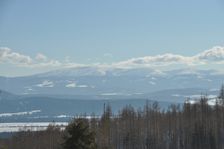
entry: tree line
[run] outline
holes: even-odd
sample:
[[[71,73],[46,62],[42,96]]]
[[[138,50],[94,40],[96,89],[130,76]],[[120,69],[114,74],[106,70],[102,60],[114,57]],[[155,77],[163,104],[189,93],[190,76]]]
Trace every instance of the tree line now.
[[[153,103],[147,102],[143,109],[136,109],[130,105],[128,105],[121,110],[118,114],[114,115],[110,106],[111,105],[106,105],[104,109],[103,115],[99,118],[93,116],[91,119],[77,118],[71,121],[64,131],[57,126],[50,126],[46,131],[31,132],[33,131],[19,132],[9,139],[0,139],[0,149],[223,149],[224,147],[224,92],[224,86],[222,86],[219,97],[214,106],[207,105],[209,100],[206,96],[201,97],[200,101],[194,104],[186,103],[182,105],[170,105],[168,109],[164,110],[161,110],[157,102]]]

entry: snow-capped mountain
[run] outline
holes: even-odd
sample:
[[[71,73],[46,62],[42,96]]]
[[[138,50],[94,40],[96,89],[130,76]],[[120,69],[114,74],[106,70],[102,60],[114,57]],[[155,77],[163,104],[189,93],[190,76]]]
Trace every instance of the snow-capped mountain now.
[[[105,69],[94,67],[86,67],[84,68],[73,68],[60,70],[29,76],[8,78],[10,77],[0,77],[0,114],[9,115],[8,113],[24,113],[24,111],[32,111],[39,110],[40,112],[30,115],[20,116],[20,120],[29,121],[37,119],[41,121],[50,120],[54,120],[59,115],[74,115],[84,113],[90,114],[94,112],[97,114],[102,114],[102,110],[105,103],[110,103],[115,112],[117,112],[128,103],[137,108],[144,106],[147,100],[154,101],[158,101],[160,105],[164,108],[173,103],[183,104],[187,98],[191,98],[190,102],[195,102],[202,95],[206,94],[210,97],[214,97],[218,95],[219,89],[224,79],[224,76],[218,72],[213,70],[184,70],[184,69],[168,71],[159,71],[151,69],[142,68],[134,69]],[[11,116],[9,117],[1,117],[0,120],[9,121],[13,121],[18,120],[18,116]],[[209,100],[209,104],[214,104],[214,100]]]
[[[17,94],[24,95],[38,95],[42,94],[53,95],[85,95],[99,97],[114,97],[119,96],[130,97],[139,96],[143,97],[152,92],[157,92],[162,90],[179,89],[190,89],[195,88],[200,92],[194,93],[192,91],[192,95],[197,94],[205,93],[209,91],[217,91],[222,83],[224,79],[224,75],[214,70],[188,70],[184,69],[165,71],[160,71],[152,69],[144,68],[133,69],[111,68],[89,67],[81,67],[79,68],[68,68],[30,76],[7,78],[9,77],[0,77],[0,89]],[[176,92],[172,95],[179,95],[180,93]]]

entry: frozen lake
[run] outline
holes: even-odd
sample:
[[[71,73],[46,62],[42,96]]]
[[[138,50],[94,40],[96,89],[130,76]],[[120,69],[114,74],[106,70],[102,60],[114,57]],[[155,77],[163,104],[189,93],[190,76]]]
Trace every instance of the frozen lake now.
[[[25,131],[29,130],[34,131],[46,130],[49,125],[55,125],[59,126],[63,129],[69,124],[66,122],[53,122],[55,123],[49,122],[33,122],[27,123],[27,122],[25,123],[0,123],[0,133],[5,132],[12,132]]]

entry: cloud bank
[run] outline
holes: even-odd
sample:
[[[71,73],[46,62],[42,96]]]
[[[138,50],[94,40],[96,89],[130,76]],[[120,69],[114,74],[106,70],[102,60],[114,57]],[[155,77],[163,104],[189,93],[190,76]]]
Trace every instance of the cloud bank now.
[[[166,66],[176,64],[195,65],[195,66],[199,65],[214,64],[224,64],[224,47],[217,46],[215,47],[211,48],[213,49],[206,50],[196,55],[190,56],[186,56],[169,53],[164,54],[160,55],[150,56],[135,58],[134,58],[124,61],[113,64],[118,67],[129,67],[127,68],[136,67],[147,67]]]
[[[164,67],[172,65],[178,65],[180,64],[190,66],[198,66],[210,64],[224,64],[224,47],[218,46],[217,46],[192,56],[187,56],[169,53],[161,54],[162,55],[149,56],[134,58],[123,61],[117,62],[110,64],[92,64],[86,65],[72,62],[68,61],[61,61],[49,58],[43,54],[39,53],[33,58],[27,55],[22,54],[17,52],[15,52],[11,49],[6,47],[0,47],[0,64],[5,64],[7,63],[15,65],[19,67],[44,68],[42,67],[53,68],[63,68],[76,67],[91,66],[105,68],[127,68],[132,69],[130,68],[152,67]]]
[[[79,64],[73,63],[68,61],[62,62],[61,62],[58,60],[48,58],[47,56],[41,53],[39,53],[33,58],[30,56],[15,52],[11,49],[7,47],[0,47],[0,64],[6,64],[6,63],[14,65],[20,67],[37,68],[44,68],[42,67],[51,68],[57,68],[70,67],[85,66],[81,64]]]
[[[12,50],[6,47],[1,47],[0,50],[0,62],[3,63],[10,63],[23,66],[32,64],[33,61],[31,57],[29,56],[23,55],[19,53],[13,52],[12,51]]]

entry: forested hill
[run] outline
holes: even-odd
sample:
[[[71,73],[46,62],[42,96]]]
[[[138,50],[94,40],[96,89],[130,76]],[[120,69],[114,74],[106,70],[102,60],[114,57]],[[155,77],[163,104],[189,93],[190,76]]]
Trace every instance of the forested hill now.
[[[67,147],[87,146],[91,149],[118,149],[116,148],[125,149],[224,149],[224,108],[223,104],[218,104],[214,106],[208,106],[206,98],[201,98],[200,102],[195,104],[185,103],[182,109],[175,105],[171,105],[168,111],[161,111],[159,105],[156,103],[151,104],[147,103],[142,110],[136,110],[131,106],[127,106],[122,109],[118,115],[114,115],[109,105],[105,107],[104,112],[101,118],[93,118],[89,120],[85,119],[74,119],[65,130],[61,130],[56,126],[51,126],[45,131],[29,132],[20,132],[10,139],[0,139],[0,145],[6,148],[21,149],[30,149],[30,145],[34,148],[38,146],[42,149],[68,149]]]

